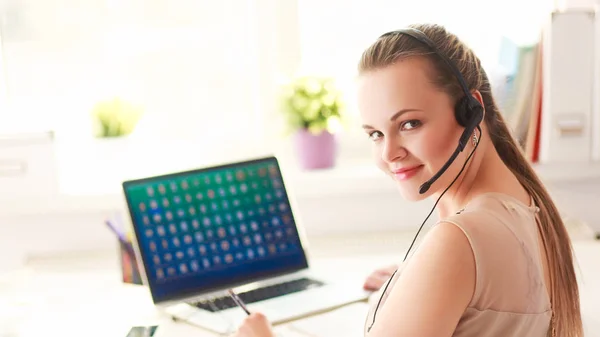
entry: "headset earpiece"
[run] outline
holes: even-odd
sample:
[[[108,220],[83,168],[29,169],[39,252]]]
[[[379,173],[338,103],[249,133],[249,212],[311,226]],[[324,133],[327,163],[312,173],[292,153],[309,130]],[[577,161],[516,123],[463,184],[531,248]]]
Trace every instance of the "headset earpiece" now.
[[[457,123],[463,127],[478,125],[483,119],[483,108],[479,102],[475,99],[471,97],[466,97],[464,96],[458,100],[455,106],[455,116]],[[473,124],[472,119],[478,120]]]
[[[470,120],[472,115],[470,109],[469,98],[462,96],[457,102],[455,106],[455,118],[457,122],[460,126],[464,127],[468,126]]]
[[[389,32],[388,32],[380,36],[380,38],[394,34],[404,34],[413,38],[419,41],[425,45],[430,49],[446,64],[457,80],[464,94],[464,96],[459,100],[455,106],[455,116],[458,123],[464,127],[476,127],[483,118],[483,108],[479,102],[472,96],[468,86],[464,78],[459,70],[453,62],[441,52],[439,51],[434,42],[429,39],[424,33],[417,29],[411,28],[407,28]],[[477,123],[473,123],[475,118],[479,121]]]
[[[476,124],[479,125],[484,119],[484,108],[481,104],[480,102],[475,99],[470,100],[472,103],[470,109],[472,114],[477,120]]]

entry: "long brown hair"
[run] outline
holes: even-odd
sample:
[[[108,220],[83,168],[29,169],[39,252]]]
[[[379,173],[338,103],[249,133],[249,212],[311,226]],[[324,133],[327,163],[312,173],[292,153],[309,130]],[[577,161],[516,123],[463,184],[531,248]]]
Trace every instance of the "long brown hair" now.
[[[445,54],[456,66],[463,76],[470,90],[478,90],[482,95],[485,112],[485,123],[489,131],[492,142],[501,159],[517,178],[521,184],[534,199],[536,204],[540,209],[538,226],[547,258],[550,277],[551,301],[553,315],[549,335],[569,337],[583,336],[583,330],[580,311],[579,292],[574,266],[571,242],[562,219],[552,199],[528,161],[509,130],[493,98],[489,80],[477,56],[454,35],[441,26],[430,24],[410,25],[419,30],[431,39],[441,53]],[[403,58],[414,57],[427,57],[432,63],[435,70],[434,83],[456,100],[464,95],[456,79],[445,64],[425,45],[404,34],[392,34],[380,38],[363,53],[359,65],[359,73],[382,68],[390,65]]]

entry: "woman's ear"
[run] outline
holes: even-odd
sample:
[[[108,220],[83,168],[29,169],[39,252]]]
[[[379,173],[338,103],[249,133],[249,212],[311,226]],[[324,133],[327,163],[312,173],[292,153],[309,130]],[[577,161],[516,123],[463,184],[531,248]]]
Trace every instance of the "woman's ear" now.
[[[484,118],[485,116],[485,104],[484,104],[482,95],[479,90],[473,90],[472,92],[472,96],[480,103],[483,108]]]

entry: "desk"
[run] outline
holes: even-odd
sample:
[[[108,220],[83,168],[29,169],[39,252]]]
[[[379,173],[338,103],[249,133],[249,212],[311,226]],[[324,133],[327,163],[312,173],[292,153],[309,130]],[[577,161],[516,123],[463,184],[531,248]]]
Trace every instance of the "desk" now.
[[[29,264],[29,268],[7,276],[0,276],[0,337],[33,337],[44,336],[79,337],[83,335],[87,337],[126,336],[131,326],[157,324],[161,326],[155,337],[211,337],[216,336],[199,328],[182,323],[174,323],[154,310],[147,288],[122,283],[116,248],[114,252],[91,254],[78,254],[34,261]],[[398,260],[398,252],[402,252],[411,236],[400,236],[396,238],[388,234],[385,239],[367,240],[365,235],[355,241],[349,239],[326,242],[327,249],[318,249],[326,244],[317,240],[313,241],[316,254],[312,265],[320,272],[332,270],[342,278],[362,280],[374,268]],[[600,269],[597,264],[600,253],[600,242],[594,240],[588,235],[575,235],[574,245],[578,271],[583,318],[587,336],[600,336]],[[288,323],[275,329],[284,337],[360,337],[367,306],[353,308],[336,315],[336,311],[320,316]],[[320,333],[308,334],[299,332],[299,328],[309,328]],[[340,327],[348,330],[338,334]]]
[[[186,323],[173,322],[154,308],[149,293],[145,287],[122,283],[116,254],[92,254],[88,256],[76,256],[36,262],[28,269],[22,270],[0,279],[0,337],[29,337],[49,335],[59,335],[65,337],[85,336],[90,337],[125,336],[132,326],[143,325],[160,325],[155,336],[159,337],[176,336],[188,336],[209,337],[217,335]],[[322,258],[314,263],[316,271],[335,270],[342,277],[354,277],[360,282],[374,266],[388,263],[390,259],[380,256],[360,258]],[[310,317],[302,321],[292,322],[276,327],[276,331],[283,337],[330,336],[330,334],[313,336],[299,331],[309,323]],[[349,319],[359,328],[355,331],[359,337],[367,308],[366,303],[361,303],[347,311],[358,317]],[[335,317],[331,324],[320,329],[327,331],[336,326]],[[346,317],[341,319],[347,324]]]

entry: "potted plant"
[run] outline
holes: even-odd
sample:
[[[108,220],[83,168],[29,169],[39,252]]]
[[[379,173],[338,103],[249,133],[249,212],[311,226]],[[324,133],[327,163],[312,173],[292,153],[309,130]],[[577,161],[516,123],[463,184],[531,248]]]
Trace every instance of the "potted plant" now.
[[[143,114],[143,108],[119,97],[105,100],[99,102],[94,105],[92,111],[94,138],[92,148],[88,149],[89,160],[97,167],[101,166],[105,176],[116,177],[121,178],[136,160],[135,156],[137,153],[134,148],[134,141],[131,137]]]
[[[118,138],[127,136],[133,132],[142,115],[142,108],[119,98],[113,98],[113,99],[97,103],[93,109],[93,114],[95,122],[95,136],[98,138]]]
[[[298,77],[284,87],[283,102],[283,110],[287,124],[293,134],[294,147],[300,166],[304,169],[321,169],[335,166],[337,147],[334,131],[335,127],[340,124],[343,106],[341,96],[332,79],[313,76]]]

